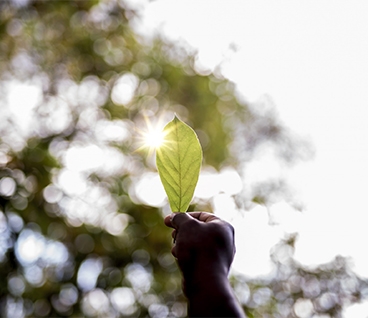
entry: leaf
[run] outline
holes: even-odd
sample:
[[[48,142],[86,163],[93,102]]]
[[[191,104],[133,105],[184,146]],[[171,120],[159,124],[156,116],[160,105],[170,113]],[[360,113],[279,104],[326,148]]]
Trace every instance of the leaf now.
[[[163,131],[164,135],[164,143],[156,150],[156,162],[161,180],[169,200],[170,205],[172,212],[186,212],[192,199],[199,175],[202,159],[202,150],[197,136],[193,129],[187,125],[175,116],[175,118],[165,126]]]

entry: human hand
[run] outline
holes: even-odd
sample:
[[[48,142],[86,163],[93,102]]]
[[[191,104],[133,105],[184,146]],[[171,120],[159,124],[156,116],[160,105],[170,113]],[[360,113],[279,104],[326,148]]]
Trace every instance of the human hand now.
[[[210,213],[202,212],[189,212],[187,213],[174,213],[166,217],[164,221],[168,227],[174,228],[172,235],[175,244],[172,249],[172,253],[177,259],[178,263],[183,275],[183,290],[188,299],[188,317],[235,317],[244,318],[245,316],[243,311],[233,292],[227,277],[235,253],[234,234],[234,229],[230,224]]]
[[[213,214],[204,212],[189,212],[187,213],[174,213],[166,217],[164,221],[168,227],[174,228],[172,234],[175,244],[172,249],[172,253],[177,260],[184,277],[184,292],[188,294],[192,286],[207,284],[215,278],[226,278],[235,253],[234,234],[234,229],[230,224],[217,217]]]

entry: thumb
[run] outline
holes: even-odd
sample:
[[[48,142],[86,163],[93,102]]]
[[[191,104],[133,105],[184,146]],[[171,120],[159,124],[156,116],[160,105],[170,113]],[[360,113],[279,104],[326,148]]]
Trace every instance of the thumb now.
[[[186,213],[179,212],[177,213],[173,213],[171,219],[171,223],[174,228],[178,230],[182,225],[190,220],[193,220],[193,217]]]

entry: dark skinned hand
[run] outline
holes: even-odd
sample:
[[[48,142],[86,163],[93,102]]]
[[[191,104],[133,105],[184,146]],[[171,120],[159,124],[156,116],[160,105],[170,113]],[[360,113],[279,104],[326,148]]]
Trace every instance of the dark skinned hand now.
[[[233,227],[213,214],[205,212],[190,212],[186,213],[173,213],[167,216],[164,221],[167,226],[173,228],[172,236],[174,239],[174,245],[172,249],[172,253],[177,260],[178,264],[183,276],[183,289],[184,293],[188,299],[188,315],[191,317],[195,316],[200,317],[244,317],[244,314],[233,293],[227,277],[235,254],[234,233]]]

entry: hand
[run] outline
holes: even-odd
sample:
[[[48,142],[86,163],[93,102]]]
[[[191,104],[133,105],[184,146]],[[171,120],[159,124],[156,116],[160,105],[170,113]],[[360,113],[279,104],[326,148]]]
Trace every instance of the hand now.
[[[188,274],[192,278],[196,278],[196,272],[201,271],[197,274],[203,276],[213,273],[210,272],[215,271],[217,276],[219,274],[227,276],[231,264],[235,253],[234,236],[234,229],[230,224],[217,217],[213,214],[204,212],[191,212],[187,213],[173,213],[165,218],[165,224],[175,229],[172,233],[175,243],[172,249],[172,253],[177,260],[185,279]],[[197,270],[194,273],[193,269]]]
[[[172,249],[172,253],[177,260],[183,275],[183,290],[188,299],[188,313],[189,317],[244,317],[244,314],[233,293],[227,277],[235,253],[234,234],[234,229],[230,224],[210,213],[202,212],[191,212],[187,213],[174,213],[166,217],[164,221],[168,227],[174,228],[172,235],[175,244]]]

